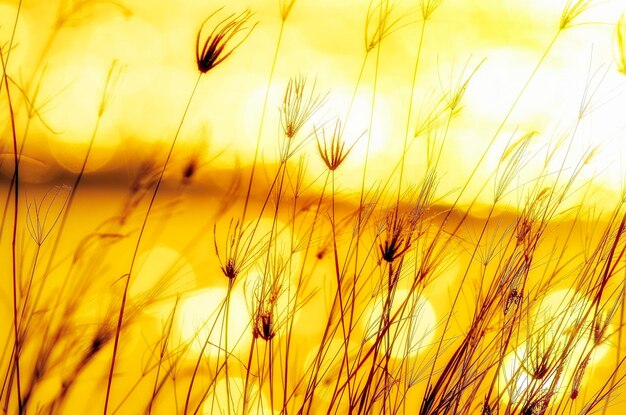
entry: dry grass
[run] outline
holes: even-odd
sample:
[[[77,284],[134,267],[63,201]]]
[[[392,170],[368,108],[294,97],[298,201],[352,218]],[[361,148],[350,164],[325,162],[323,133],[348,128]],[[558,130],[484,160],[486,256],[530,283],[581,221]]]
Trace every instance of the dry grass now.
[[[365,54],[346,119],[315,121],[329,99],[302,75],[288,81],[279,110],[276,164],[262,163],[258,158],[268,98],[287,20],[300,2],[278,1],[281,24],[262,109],[255,154],[245,193],[239,191],[244,169],[238,167],[201,219],[184,210],[186,196],[194,203],[193,195],[172,196],[204,180],[198,171],[206,166],[207,141],[203,140],[187,154],[176,174],[170,164],[192,101],[201,104],[197,85],[218,66],[227,71],[230,57],[255,33],[252,11],[224,15],[220,8],[202,22],[195,41],[197,77],[170,143],[136,165],[116,214],[71,233],[68,222],[77,215],[76,202],[101,122],[108,115],[123,68],[115,60],[103,75],[103,87],[88,147],[72,187],[57,187],[31,196],[20,182],[22,129],[14,110],[24,106],[29,124],[49,102],[37,100],[41,79],[18,86],[7,62],[12,45],[1,46],[5,106],[13,165],[0,234],[10,225],[11,241],[1,240],[12,262],[12,274],[2,281],[10,295],[11,330],[0,351],[0,405],[4,414],[75,414],[77,403],[93,388],[96,397],[79,410],[106,414],[157,413],[360,413],[440,415],[449,414],[568,414],[615,413],[625,376],[622,331],[625,310],[626,199],[616,201],[603,221],[584,203],[567,208],[568,199],[591,188],[582,173],[598,149],[587,148],[581,159],[554,172],[557,152],[570,153],[582,115],[556,142],[536,150],[537,131],[514,132],[486,179],[476,174],[563,30],[573,28],[593,1],[567,1],[556,34],[530,73],[460,189],[438,188],[447,167],[440,162],[451,127],[463,110],[464,97],[483,61],[469,71],[469,62],[456,82],[449,81],[417,116],[412,109],[425,34],[445,1],[420,1],[420,25],[402,155],[376,189],[365,186],[382,46],[410,25],[396,2],[372,0],[365,12]],[[160,263],[158,281],[140,290],[134,285],[141,272],[140,254],[156,245],[161,232],[179,217],[190,225],[183,253],[201,251],[208,270],[224,289],[220,298],[189,311],[193,291],[176,289],[185,263],[181,258]],[[343,137],[370,52],[376,52],[369,129],[359,137]],[[360,193],[347,200],[340,187],[346,161],[356,157],[355,146],[367,134]],[[406,192],[409,141],[427,137],[426,173]],[[158,309],[159,332],[152,336],[143,333],[141,362],[132,362],[132,337],[154,309]],[[623,16],[616,27],[617,70],[626,74]],[[473,218],[479,197],[487,188],[494,194],[481,219]],[[542,159],[540,172],[520,182],[529,161]],[[62,26],[84,2],[59,15],[57,26]],[[507,212],[503,200],[518,193],[519,204]],[[462,207],[460,197],[475,188],[481,189]],[[453,204],[441,204],[441,197],[452,192],[458,196]],[[448,287],[444,277],[453,266],[457,274]],[[595,93],[584,92],[581,115]],[[316,157],[321,170],[313,172],[306,160]],[[268,180],[254,179],[257,166],[262,166]]]

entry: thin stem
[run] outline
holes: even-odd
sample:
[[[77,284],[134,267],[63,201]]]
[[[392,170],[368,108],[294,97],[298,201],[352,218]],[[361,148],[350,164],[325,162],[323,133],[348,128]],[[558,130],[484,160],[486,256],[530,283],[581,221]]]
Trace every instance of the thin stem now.
[[[402,190],[402,183],[404,174],[404,170],[410,125],[414,97],[417,77],[421,55],[426,26],[428,20],[424,20],[420,33],[417,54],[414,66],[411,87],[407,112],[407,117],[405,127],[405,134],[403,146],[403,150],[401,160],[401,165],[399,174],[398,195],[397,203],[399,204]]]
[[[103,415],[107,414],[115,365],[125,308],[129,285],[132,275],[134,266],[141,243],[150,214],[153,207],[167,167],[187,114],[201,78],[202,73],[199,73],[192,90],[181,119],[173,139],[165,161],[163,165],[144,218],[135,247],[130,266],[129,271],[126,275],[126,279],[118,319],[110,368],[108,378]]]
[[[257,136],[257,140],[255,150],[246,196],[242,213],[241,223],[244,224],[249,202],[256,167],[259,153],[261,140],[265,117],[266,109],[269,97],[270,90],[274,75],[280,47],[282,40],[285,24],[285,20],[282,19],[277,42],[273,58],[263,103],[261,111],[261,117]]]
[[[226,394],[228,398],[227,410],[227,414],[230,415],[230,396],[231,398],[230,387],[228,365],[229,350],[228,347],[228,330],[229,326],[230,306],[232,292],[233,286],[233,279],[229,279],[226,297],[225,307],[224,328],[223,326],[224,340],[224,349],[225,353],[224,360],[224,364],[226,387]],[[218,353],[218,362],[219,360],[219,351]],[[220,373],[217,370],[216,373]]]
[[[253,337],[251,344],[246,370],[246,374],[243,393],[243,405],[242,412],[244,415],[247,413],[248,399],[248,388],[252,362],[255,346],[257,341],[257,337]]]
[[[21,384],[19,360],[20,345],[18,319],[17,290],[17,275],[16,248],[18,223],[19,193],[19,166],[17,136],[14,112],[9,87],[6,64],[0,47],[0,58],[3,68],[3,78],[6,91],[10,117],[13,146],[15,187],[14,188],[14,211],[12,237],[12,285],[13,307],[13,317],[15,348],[14,358],[16,375],[18,406],[19,413],[21,414],[23,410],[21,395]]]

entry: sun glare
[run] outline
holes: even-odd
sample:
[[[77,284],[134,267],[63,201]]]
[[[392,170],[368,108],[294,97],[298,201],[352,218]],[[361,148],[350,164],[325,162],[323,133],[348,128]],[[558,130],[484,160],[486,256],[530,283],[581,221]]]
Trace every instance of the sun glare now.
[[[0,415],[268,414],[497,415],[619,415],[625,412],[626,213],[626,2],[617,0],[0,0],[0,340]]]
[[[227,340],[232,349],[230,353],[245,350],[250,331],[248,319],[248,315],[242,307],[245,301],[241,293],[234,291],[230,300],[232,303],[229,318],[229,324],[225,333],[221,317],[226,311],[226,305],[224,300],[226,293],[226,289],[209,288],[193,292],[181,299],[180,308],[177,313],[175,331],[180,336],[178,342],[171,343],[173,348],[183,347],[188,348],[190,354],[195,356],[202,351],[207,357],[215,357],[225,352],[218,346]]]
[[[407,290],[398,290],[394,295],[391,307],[391,315],[399,315],[396,319],[389,324],[389,329],[383,331],[388,334],[391,342],[390,354],[393,358],[400,359],[416,355],[426,347],[430,346],[435,335],[437,319],[432,305],[424,298]],[[376,333],[383,330],[385,326],[383,319],[383,301],[377,300],[368,313],[367,330],[369,338],[376,338]]]

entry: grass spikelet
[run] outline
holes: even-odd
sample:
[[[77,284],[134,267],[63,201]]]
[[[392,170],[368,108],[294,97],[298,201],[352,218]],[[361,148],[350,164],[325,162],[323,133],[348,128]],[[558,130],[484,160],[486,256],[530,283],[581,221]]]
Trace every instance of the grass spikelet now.
[[[69,188],[65,186],[56,186],[45,193],[40,202],[27,203],[27,217],[26,224],[31,237],[36,244],[40,247],[47,240],[60,218],[67,203],[69,195]]]
[[[481,60],[467,76],[464,75],[468,68],[469,60],[463,69],[462,73],[457,82],[454,86],[451,85],[443,94],[447,102],[448,109],[453,113],[459,110],[461,102],[471,80],[485,61],[486,59]]]
[[[280,110],[280,119],[283,132],[288,139],[293,139],[298,133],[309,119],[322,107],[327,97],[315,93],[315,83],[312,85],[307,93],[306,89],[307,79],[301,76],[289,79]]]
[[[524,135],[506,148],[501,157],[497,169],[494,196],[494,201],[497,202],[503,197],[507,189],[511,184],[520,174],[528,158],[527,150],[532,139],[537,133],[533,131]],[[504,164],[501,175],[499,170]]]
[[[414,226],[408,218],[399,214],[396,210],[386,216],[385,235],[384,240],[379,243],[379,250],[381,255],[381,259],[388,263],[391,263],[402,257],[411,247],[411,243],[412,229]]]
[[[198,70],[203,74],[206,73],[220,64],[239,48],[250,35],[256,24],[249,26],[252,15],[252,11],[246,10],[238,14],[232,14],[218,21],[209,34],[202,42],[201,40],[204,29],[210,20],[223,10],[219,9],[206,18],[198,31],[196,39],[196,61]]]
[[[279,7],[280,15],[282,22],[286,21],[290,14],[296,2],[296,0],[279,0]]]
[[[573,26],[573,22],[590,8],[594,5],[594,0],[568,0],[564,9],[562,13],[561,18],[559,24],[559,30],[562,31],[567,29]]]
[[[223,274],[230,280],[236,279],[239,274],[246,271],[255,259],[255,252],[253,247],[251,248],[253,233],[249,231],[249,226],[242,226],[238,221],[233,224],[234,220],[231,218],[226,235],[226,241],[222,249],[222,254],[217,241],[217,225],[214,226],[214,248]]]
[[[284,271],[280,261],[271,268],[270,275],[258,279],[253,290],[253,298],[251,310],[252,329],[254,338],[260,338],[266,341],[272,340],[279,329],[281,324],[280,316],[278,314],[277,304],[285,289],[285,283],[283,275]]]
[[[187,185],[191,183],[193,177],[197,174],[199,169],[204,165],[206,156],[209,146],[208,139],[203,136],[196,141],[195,145],[193,145],[186,159],[183,164],[181,174],[181,181],[183,185]]]
[[[420,0],[420,8],[423,20],[425,21],[430,19],[434,13],[441,5],[445,0]]]
[[[402,27],[402,22],[405,16],[393,17],[397,6],[397,2],[388,0],[370,0],[366,17],[364,34],[365,38],[365,51],[368,53],[378,46],[386,38]]]
[[[318,153],[324,163],[329,171],[333,172],[342,164],[358,140],[350,147],[346,148],[346,143],[342,139],[343,130],[342,129],[341,122],[337,120],[329,139],[324,129],[320,132],[316,129],[313,130],[316,138]]]
[[[574,374],[570,395],[570,400],[574,400],[578,398],[582,383],[583,378],[591,357],[592,356],[588,355],[577,368]]]

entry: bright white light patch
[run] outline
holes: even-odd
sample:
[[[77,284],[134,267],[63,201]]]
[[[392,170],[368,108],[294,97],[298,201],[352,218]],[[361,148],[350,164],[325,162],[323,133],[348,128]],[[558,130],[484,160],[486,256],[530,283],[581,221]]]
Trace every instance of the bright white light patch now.
[[[196,278],[193,268],[190,263],[178,252],[170,248],[163,246],[157,246],[139,257],[137,261],[138,267],[138,272],[133,277],[131,281],[129,293],[131,297],[150,292],[155,294],[157,298],[172,297],[185,291],[195,288]]]
[[[241,377],[229,377],[228,380],[224,379],[219,380],[209,394],[203,404],[202,411],[202,415],[225,414],[238,414],[243,413],[244,405],[243,406],[244,398],[245,378]],[[265,405],[265,397],[259,393],[259,389],[255,384],[255,380],[252,376],[248,381],[246,397],[247,402],[246,413],[272,414],[274,412]]]
[[[246,340],[252,335],[249,326],[249,316],[246,309],[244,295],[234,289],[231,294],[229,320],[226,338],[223,327],[225,308],[224,303],[227,292],[227,288],[211,288],[197,291],[182,298],[176,316],[176,324],[174,331],[178,337],[177,341],[172,342],[173,347],[177,347],[182,343],[188,345],[191,356],[195,357],[202,352],[207,356],[224,355],[224,349],[228,340],[228,349],[230,353],[237,353],[249,345]]]
[[[422,297],[407,290],[396,290],[391,309],[391,317],[397,312],[406,299],[407,305],[404,312],[392,323],[389,332],[393,344],[389,353],[392,358],[403,358],[416,355],[419,351],[430,344],[433,338],[436,324],[436,314],[430,303]],[[377,299],[376,303],[367,310],[365,315],[369,316],[366,329],[368,340],[373,341],[381,323],[384,300]]]

